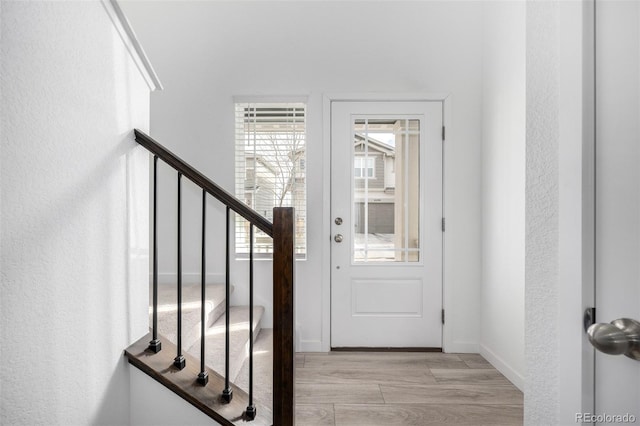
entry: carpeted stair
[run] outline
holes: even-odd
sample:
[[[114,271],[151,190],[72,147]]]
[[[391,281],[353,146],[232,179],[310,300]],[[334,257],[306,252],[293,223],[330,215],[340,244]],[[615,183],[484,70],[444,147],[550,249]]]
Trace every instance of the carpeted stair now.
[[[207,284],[206,288],[205,317],[206,321],[205,336],[205,364],[223,376],[225,372],[225,293],[223,284]],[[261,322],[264,311],[263,306],[254,306],[253,316],[254,358],[254,402],[267,407],[272,407],[272,329],[261,329]],[[230,335],[229,380],[248,393],[249,313],[249,306],[230,306]],[[200,329],[201,325],[200,316],[200,298],[201,288],[200,284],[183,284],[182,325],[182,342],[184,351],[199,360],[201,348]],[[158,295],[158,333],[176,344],[177,314],[176,285],[160,285]],[[268,413],[258,413],[258,415],[271,417],[270,409]],[[150,309],[150,325],[151,321],[152,309]]]

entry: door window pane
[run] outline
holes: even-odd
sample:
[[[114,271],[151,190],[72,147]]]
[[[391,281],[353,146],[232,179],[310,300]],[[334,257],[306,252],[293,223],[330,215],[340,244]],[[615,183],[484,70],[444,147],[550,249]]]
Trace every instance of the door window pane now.
[[[352,243],[352,261],[356,263],[367,262],[420,262],[420,210],[421,206],[420,181],[420,121],[416,119],[379,119],[366,118],[353,120],[353,161],[354,167],[352,187],[353,199],[352,213],[354,228]]]

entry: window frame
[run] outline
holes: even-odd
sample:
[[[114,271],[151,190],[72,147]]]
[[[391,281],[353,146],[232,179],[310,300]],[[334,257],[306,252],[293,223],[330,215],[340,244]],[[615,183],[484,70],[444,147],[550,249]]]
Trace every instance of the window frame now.
[[[307,201],[307,170],[306,166],[308,146],[307,147],[308,103],[306,97],[294,98],[261,98],[234,97],[234,153],[235,159],[234,170],[235,196],[246,202],[250,197],[253,201],[251,207],[256,209],[257,198],[253,198],[254,193],[245,192],[248,185],[259,185],[257,178],[257,168],[260,161],[259,155],[254,156],[250,165],[245,153],[241,152],[241,146],[246,146],[249,122],[247,116],[250,109],[266,111],[270,110],[290,108],[294,113],[301,112],[302,121],[295,120],[293,135],[301,135],[301,147],[294,147],[288,178],[293,180],[295,186],[290,189],[287,198],[291,197],[291,202],[282,205],[283,207],[292,206],[296,207],[296,223],[302,222],[301,228],[296,227],[296,238],[295,259],[300,260],[306,260],[308,251],[308,237],[307,226],[308,222]],[[233,249],[236,260],[244,260],[249,258],[248,226],[240,224],[244,219],[234,214],[233,227]],[[271,260],[273,252],[272,240],[254,227],[254,260]],[[248,169],[254,169],[254,180],[250,183],[246,178]],[[256,239],[263,239],[262,246],[263,252],[256,251]],[[239,171],[238,163],[241,156],[246,156],[243,170]],[[237,233],[244,228],[244,241],[240,241]],[[286,120],[274,124],[287,126]],[[297,199],[294,197],[302,190],[302,197]],[[295,155],[301,149],[303,153],[301,157]],[[285,128],[280,134],[286,134],[289,130]],[[264,216],[271,221],[271,213]],[[274,196],[273,205],[278,206]],[[240,133],[245,136],[239,138]],[[258,139],[253,139],[255,144]],[[304,168],[299,166],[305,164]],[[257,212],[263,214],[262,210]],[[283,116],[287,116],[286,111]],[[240,187],[244,188],[241,192]]]
[[[370,156],[354,156],[354,178],[363,180],[366,179],[373,180],[371,179],[376,179],[375,170],[375,166],[376,160],[375,156],[368,155]],[[363,171],[367,169],[367,175],[370,169],[371,171],[370,176],[362,176],[364,175]],[[358,167],[356,163],[359,159],[362,166]],[[360,170],[360,176],[357,175],[356,170]],[[365,160],[367,160],[367,163],[371,162],[371,165],[367,164],[365,165]]]

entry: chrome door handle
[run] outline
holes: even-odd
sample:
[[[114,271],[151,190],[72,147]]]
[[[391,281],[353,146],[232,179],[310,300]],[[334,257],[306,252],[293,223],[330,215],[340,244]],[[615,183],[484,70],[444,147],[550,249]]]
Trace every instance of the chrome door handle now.
[[[601,352],[613,355],[619,355],[623,354],[628,357],[640,361],[640,322],[627,318],[621,318],[615,320],[610,323],[597,323],[590,326],[587,330],[588,337],[591,344]]]
[[[336,234],[334,237],[334,241],[337,243],[341,243],[343,240],[343,235],[341,234]]]

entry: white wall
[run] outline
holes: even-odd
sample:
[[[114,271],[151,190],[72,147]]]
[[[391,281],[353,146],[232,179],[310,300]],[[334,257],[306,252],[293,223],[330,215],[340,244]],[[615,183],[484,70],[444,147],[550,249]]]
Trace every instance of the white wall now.
[[[525,301],[527,381],[525,387],[525,424],[557,424],[558,400],[558,321],[558,217],[559,209],[558,168],[559,138],[558,19],[558,1],[527,3],[527,42],[526,46],[527,64],[527,82],[526,207],[526,232]]]
[[[136,368],[130,368],[131,396],[131,409],[130,424],[137,426],[197,426],[218,424],[217,422],[190,404],[170,390]]]
[[[359,93],[450,93],[452,115],[446,148],[445,203],[448,229],[445,238],[445,277],[450,307],[446,329],[452,351],[477,351],[479,330],[481,191],[481,4],[477,2],[238,2],[223,1],[217,2],[127,2],[123,5],[149,55],[163,79],[165,90],[152,96],[152,135],[228,190],[234,189],[233,157],[234,137],[233,95],[308,95],[308,258],[297,265],[297,315],[300,350],[328,350],[327,328],[329,311],[327,293],[329,272],[324,258],[329,241],[323,230],[329,220],[326,200],[321,195],[329,167],[323,144],[323,93]],[[167,279],[171,279],[175,270],[174,250],[175,228],[175,177],[162,175],[167,185],[159,200],[167,214],[160,257]],[[186,221],[185,240],[185,273],[199,273],[199,193],[188,188],[185,203],[194,205]],[[211,229],[208,269],[213,273],[223,273],[222,229]],[[269,304],[271,283],[268,261],[257,265],[258,303]],[[237,262],[233,281],[238,286],[246,272],[246,262]],[[246,292],[239,288],[233,302],[246,303]],[[211,214],[222,218],[221,210]]]
[[[562,425],[575,424],[575,412],[593,412],[593,351],[586,340],[582,325],[582,314],[586,306],[593,306],[593,196],[593,137],[593,1],[587,0],[578,2],[549,1],[527,3],[527,125],[525,313],[525,350],[526,356],[525,425],[553,424]]]
[[[575,423],[575,412],[592,412],[592,349],[588,348],[581,325],[582,311],[593,303],[592,259],[593,199],[593,144],[592,6],[592,1],[561,2],[548,1],[527,3],[495,2],[485,4],[483,120],[483,243],[482,332],[481,351],[509,377],[509,368],[505,369],[491,357],[490,350],[523,377],[514,383],[524,383],[526,425],[550,424],[567,425]],[[512,327],[522,321],[522,310],[499,305],[502,295],[498,291],[514,294],[516,279],[508,280],[509,273],[521,279],[524,266],[524,323],[525,337],[523,350]],[[526,152],[505,141],[514,133],[520,141],[524,98],[525,105]],[[501,264],[499,243],[516,250],[525,250],[524,265],[521,257],[503,252],[505,263]],[[522,164],[525,168],[524,213],[522,194],[514,187],[522,184]],[[525,369],[514,356],[516,348],[523,353]],[[504,331],[498,330],[496,325],[508,318]],[[516,338],[512,347],[503,346],[512,336]],[[514,225],[514,219],[524,223],[524,243],[522,239],[522,224]],[[502,209],[515,213],[504,219]],[[526,95],[522,97],[522,80],[526,85]],[[509,158],[512,164],[499,166]],[[511,232],[509,238],[501,232]]]
[[[524,389],[525,366],[524,351],[525,213],[525,176],[526,76],[525,67],[526,3],[522,1],[513,2],[491,1],[483,3],[483,95],[482,202],[482,257],[483,263],[481,309],[482,316],[480,353],[520,388]]]
[[[149,88],[139,72],[101,2],[2,2],[2,88],[1,260],[0,359],[0,423],[8,425],[70,425],[99,424],[120,425],[129,423],[129,375],[123,349],[147,332],[148,210],[148,155],[132,141],[132,128],[148,128],[149,110]]]

